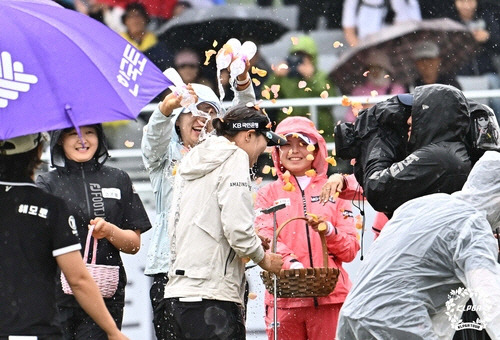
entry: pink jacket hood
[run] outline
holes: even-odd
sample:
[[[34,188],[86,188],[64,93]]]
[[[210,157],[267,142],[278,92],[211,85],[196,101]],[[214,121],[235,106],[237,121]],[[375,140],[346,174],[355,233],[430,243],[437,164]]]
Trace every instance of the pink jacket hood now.
[[[325,159],[328,155],[328,153],[325,140],[319,133],[311,120],[307,118],[298,116],[293,116],[285,119],[277,125],[275,132],[280,135],[285,135],[291,133],[301,133],[315,138],[318,142],[318,152],[313,162],[313,167],[316,171],[317,175],[323,176],[327,174],[328,164]],[[280,168],[280,158],[278,149],[274,148],[272,155],[274,166],[280,179],[282,178],[282,172]]]

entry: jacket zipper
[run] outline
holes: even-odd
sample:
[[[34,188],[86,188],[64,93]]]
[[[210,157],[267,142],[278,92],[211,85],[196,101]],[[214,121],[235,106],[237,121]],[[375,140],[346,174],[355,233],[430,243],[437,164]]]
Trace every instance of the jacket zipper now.
[[[310,238],[309,229],[306,221],[305,225],[307,238],[307,240],[309,257],[310,263],[310,267],[312,268],[314,267],[313,262],[312,251]],[[305,194],[303,189],[302,189],[299,184],[298,186],[301,192],[303,207],[304,218],[307,214],[307,208]],[[313,297],[314,303],[314,305],[317,309],[318,305],[318,301],[316,297]],[[298,182],[295,176],[294,177],[298,185],[298,183]]]
[[[310,264],[311,267],[314,267],[313,262],[313,258],[312,254],[310,237],[309,230],[308,226],[306,221],[305,226],[306,233],[307,239],[308,249]],[[298,184],[299,190],[300,188],[302,198],[303,208],[304,217],[306,217],[307,213],[307,208],[305,194],[303,189]],[[294,179],[295,177],[297,184],[298,182],[294,175]]]
[[[89,200],[89,196],[88,189],[86,183],[86,178],[83,164],[80,164],[80,167],[82,175],[82,181],[85,193],[85,199],[87,206],[88,211],[88,215],[89,217],[92,216],[91,213],[91,209]],[[88,260],[92,261],[90,253],[91,255],[93,250],[89,249]],[[91,242],[90,247],[93,247],[93,243],[92,244]]]

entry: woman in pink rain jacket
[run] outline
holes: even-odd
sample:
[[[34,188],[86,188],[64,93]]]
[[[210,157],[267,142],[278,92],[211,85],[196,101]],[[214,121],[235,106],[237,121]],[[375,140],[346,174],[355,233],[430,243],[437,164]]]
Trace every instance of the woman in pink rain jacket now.
[[[325,160],[327,156],[326,142],[309,119],[302,117],[288,117],[276,127],[276,133],[287,137],[288,144],[274,148],[272,155],[278,179],[260,189],[257,195],[256,209],[264,209],[279,203],[286,203],[287,207],[276,212],[278,226],[290,218],[304,216],[308,213],[323,217],[327,224],[326,238],[328,251],[328,267],[339,268],[340,272],[336,287],[332,293],[326,297],[308,298],[278,298],[278,338],[299,340],[304,339],[315,340],[334,339],[339,311],[351,286],[347,273],[341,263],[353,261],[359,249],[359,244],[350,202],[345,200],[332,198],[325,204],[320,202],[321,187],[326,183],[328,164]],[[283,256],[284,264],[282,269],[317,267],[323,267],[322,250],[320,237],[313,225],[308,224],[303,220],[297,220],[289,223],[280,234],[277,240],[277,252]],[[256,227],[261,235],[273,239],[273,222],[272,215],[259,214],[256,218]],[[273,339],[273,296],[266,292],[265,302],[266,306],[266,328],[269,339]]]

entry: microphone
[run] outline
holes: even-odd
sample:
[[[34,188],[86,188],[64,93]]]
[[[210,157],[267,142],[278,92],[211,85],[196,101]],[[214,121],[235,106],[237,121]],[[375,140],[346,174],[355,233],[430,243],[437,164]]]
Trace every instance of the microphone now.
[[[266,209],[262,209],[261,212],[264,214],[269,214],[285,208],[286,206],[285,202],[280,204],[274,205]]]

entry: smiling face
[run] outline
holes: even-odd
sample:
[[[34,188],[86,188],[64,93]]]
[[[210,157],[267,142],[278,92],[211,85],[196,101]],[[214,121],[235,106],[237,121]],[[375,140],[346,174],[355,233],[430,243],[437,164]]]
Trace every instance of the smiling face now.
[[[212,118],[207,122],[207,118],[200,116],[194,116],[191,112],[186,113],[182,113],[178,118],[176,122],[180,132],[180,137],[184,145],[188,147],[194,147],[199,141],[200,135],[205,127],[207,132],[211,132],[213,128],[210,120],[216,117],[216,113],[214,109],[210,104],[206,103],[201,103],[197,105],[197,109],[208,115]]]
[[[76,162],[86,162],[93,158],[97,150],[99,144],[99,140],[96,128],[89,126],[84,126],[79,128],[82,136],[82,141],[74,128],[68,132],[64,132],[61,138],[61,143],[65,154],[67,158]]]
[[[280,157],[281,162],[284,168],[289,171],[292,175],[297,176],[304,176],[306,171],[311,169],[314,158],[317,153],[317,148],[311,152],[307,150],[308,145],[300,138],[292,136],[287,136],[287,145],[282,145],[279,147]]]

